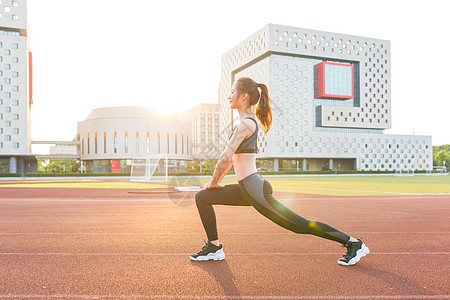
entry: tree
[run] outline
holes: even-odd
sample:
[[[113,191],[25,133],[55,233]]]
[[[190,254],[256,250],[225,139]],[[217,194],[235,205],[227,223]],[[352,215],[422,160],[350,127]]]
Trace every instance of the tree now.
[[[46,171],[50,171],[55,173],[60,171],[61,169],[61,165],[57,163],[52,162],[54,163],[49,163],[45,168]]]
[[[69,173],[71,172],[75,173],[79,171],[81,164],[78,160],[73,158],[61,159],[57,159],[51,158],[53,159],[45,158],[39,158],[38,161],[38,172],[65,172]]]
[[[448,153],[450,153],[450,144],[444,144],[446,145],[434,146],[433,147],[433,165],[435,166],[439,165],[439,161],[436,158],[437,153],[442,150],[444,150]],[[450,156],[447,160],[446,165],[450,165]]]
[[[206,159],[202,164],[202,169],[205,171],[212,171],[214,170],[218,160],[216,159]]]
[[[188,172],[198,172],[200,168],[199,167],[199,161],[197,160],[191,160],[193,161],[188,161]]]
[[[441,163],[444,164],[445,161],[446,163],[448,159],[449,161],[450,156],[447,151],[443,150],[440,150],[435,157],[436,160]]]

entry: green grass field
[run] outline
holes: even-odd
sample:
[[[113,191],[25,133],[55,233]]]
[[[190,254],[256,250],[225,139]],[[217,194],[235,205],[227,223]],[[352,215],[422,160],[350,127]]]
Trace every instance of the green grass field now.
[[[278,177],[264,176],[272,185],[275,192],[279,191],[288,192],[342,196],[385,195],[395,195],[450,194],[450,176],[433,176],[417,175],[415,176],[343,176],[299,177]],[[42,180],[10,181],[0,181],[0,190],[2,187],[29,188],[96,188],[119,189],[144,189],[167,188],[173,187],[179,185],[202,185],[209,181],[209,178],[193,178],[187,179],[173,179],[166,183],[140,183],[114,179],[108,180]],[[236,177],[231,177],[223,179],[222,184],[228,184],[237,183]]]
[[[450,176],[405,176],[401,177],[391,176],[370,177],[364,176],[341,177],[337,176],[335,177],[319,177],[297,178],[271,178],[270,181],[276,190],[290,192],[344,196],[383,195],[400,195],[423,194],[450,194]]]

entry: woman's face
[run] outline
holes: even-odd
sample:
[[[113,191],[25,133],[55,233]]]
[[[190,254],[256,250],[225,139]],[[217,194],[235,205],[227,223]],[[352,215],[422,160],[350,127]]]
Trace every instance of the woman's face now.
[[[233,109],[237,109],[242,105],[242,101],[246,94],[244,93],[239,94],[239,93],[236,88],[236,84],[234,84],[231,89],[231,91],[228,97],[229,102],[230,104],[230,108]]]

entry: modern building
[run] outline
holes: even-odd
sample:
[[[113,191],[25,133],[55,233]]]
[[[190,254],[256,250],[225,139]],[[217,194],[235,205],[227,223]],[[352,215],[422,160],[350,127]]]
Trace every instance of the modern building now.
[[[180,119],[191,124],[192,132],[192,158],[197,159],[208,159],[217,158],[223,150],[226,143],[221,138],[219,131],[219,105],[212,103],[202,103],[181,114]]]
[[[29,48],[27,26],[27,12],[26,1],[10,0],[8,1],[0,1],[0,153],[1,167],[0,172],[7,172],[11,173],[33,171],[37,171],[37,163],[35,157],[31,155],[31,124],[32,86],[32,56]]]
[[[222,70],[219,91],[219,103],[222,117],[220,127],[221,134],[224,139],[231,134],[234,120],[238,115],[229,108],[227,97],[235,79],[247,76],[268,86],[273,105],[274,121],[272,129],[265,135],[261,129],[258,138],[258,162],[260,167],[277,171],[285,169],[310,170],[335,169],[346,170],[432,170],[432,149],[431,136],[399,135],[386,134],[385,130],[392,127],[391,98],[391,50],[390,41],[272,24],[268,24],[222,56]]]
[[[92,110],[85,121],[78,122],[77,135],[80,142],[79,147],[80,158],[88,172],[131,172],[132,158],[143,158],[154,155],[167,154],[169,165],[169,171],[180,172],[187,171],[187,161],[191,159],[191,127],[189,123],[178,120],[178,116],[162,116],[145,107],[107,107]]]

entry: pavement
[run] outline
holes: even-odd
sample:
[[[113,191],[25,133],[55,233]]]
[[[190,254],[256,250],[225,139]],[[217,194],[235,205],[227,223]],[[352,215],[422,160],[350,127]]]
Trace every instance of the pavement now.
[[[170,193],[166,190],[153,190],[147,194],[141,190],[14,188],[0,187],[0,299],[449,299],[450,239],[450,196],[386,196],[344,197],[275,192],[275,197],[305,218],[322,221],[357,238],[361,237],[372,252],[353,267],[338,266],[337,261],[345,251],[338,243],[307,235],[295,234],[277,226],[250,207],[215,206],[220,240],[226,255],[225,261],[191,262],[188,255],[200,250],[206,237],[191,192]]]

